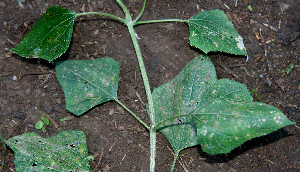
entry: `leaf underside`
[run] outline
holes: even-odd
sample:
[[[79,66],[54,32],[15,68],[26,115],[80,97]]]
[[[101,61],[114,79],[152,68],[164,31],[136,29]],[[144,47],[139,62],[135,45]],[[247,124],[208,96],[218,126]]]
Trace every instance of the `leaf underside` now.
[[[48,8],[45,14],[43,14],[41,18],[37,20],[28,34],[22,41],[21,43],[17,45],[14,49],[9,49],[12,51],[23,57],[34,58],[39,58],[47,60],[50,62],[62,55],[64,53],[65,53],[70,43],[73,31],[74,20],[76,16],[76,13],[63,7],[54,6]]]
[[[204,152],[211,154],[217,154],[228,153],[232,150],[246,141],[256,137],[262,136],[288,125],[294,124],[285,117],[285,115],[276,108],[263,103],[252,102],[252,98],[245,85],[228,79],[217,80],[215,69],[212,63],[207,55],[200,55],[193,60],[171,81],[153,90],[153,99],[156,116],[155,121],[158,128],[165,136],[173,147],[175,153],[179,153],[182,149],[200,144]]]
[[[108,101],[117,99],[117,92],[118,88],[119,76],[120,71],[118,62],[108,57],[103,58],[99,58],[94,60],[82,60],[56,61],[56,76],[59,82],[63,89],[65,95],[66,109],[76,115],[79,116],[93,107],[100,104]]]
[[[236,31],[232,22],[228,20],[227,15],[223,11],[219,10],[213,10],[209,11],[205,11],[198,14],[194,16],[190,19],[187,22],[189,26],[190,34],[189,38],[190,40],[190,44],[200,49],[205,53],[213,51],[219,51],[233,54],[238,55],[243,55],[247,56],[246,50],[243,43],[243,39]]]
[[[68,131],[61,131],[58,135],[48,138],[44,138],[40,137],[37,133],[33,132],[28,133],[18,136],[12,137],[4,142],[14,151],[15,155],[15,167],[16,171],[91,171],[87,157],[88,157],[88,153],[87,148],[85,134],[81,131],[72,130]]]

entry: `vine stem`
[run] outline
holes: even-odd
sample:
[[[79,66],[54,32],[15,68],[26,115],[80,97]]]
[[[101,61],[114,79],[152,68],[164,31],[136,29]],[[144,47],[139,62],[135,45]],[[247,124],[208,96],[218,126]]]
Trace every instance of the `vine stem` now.
[[[127,25],[133,44],[135,49],[140,68],[141,73],[143,80],[146,93],[148,102],[149,113],[150,121],[150,154],[151,152],[150,159],[150,172],[154,172],[155,168],[156,147],[156,133],[155,116],[153,100],[150,87],[149,81],[147,76],[146,71],[142,57],[142,56],[134,29],[134,22],[126,22],[125,24]]]
[[[141,52],[137,39],[134,29],[134,24],[135,26],[137,20],[141,17],[145,7],[146,1],[147,0],[144,0],[144,4],[141,12],[138,16],[137,19],[133,21],[127,8],[123,3],[121,0],[116,0],[116,1],[120,6],[125,14],[125,19],[124,23],[127,27],[131,37],[134,47],[140,68],[141,73],[146,93],[147,97],[149,111],[150,123],[150,172],[154,172],[155,171],[155,167],[156,147],[156,131],[154,106],[151,91],[149,82],[145,67],[142,56]]]

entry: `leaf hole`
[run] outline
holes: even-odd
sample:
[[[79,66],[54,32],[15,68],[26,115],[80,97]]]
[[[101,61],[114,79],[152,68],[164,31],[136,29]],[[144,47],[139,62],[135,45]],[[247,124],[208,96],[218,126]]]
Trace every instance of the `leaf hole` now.
[[[75,148],[75,145],[71,144],[72,145],[68,145],[70,146],[68,147]]]

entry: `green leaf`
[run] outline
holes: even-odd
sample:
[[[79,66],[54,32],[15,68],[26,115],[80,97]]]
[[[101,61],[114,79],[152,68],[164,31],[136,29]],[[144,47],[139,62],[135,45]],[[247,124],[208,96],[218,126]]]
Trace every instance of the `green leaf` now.
[[[46,171],[91,171],[89,164],[87,148],[85,134],[81,131],[71,130],[69,131],[61,131],[58,135],[48,138],[43,138],[34,132],[27,133],[22,135],[13,137],[4,142],[14,151],[15,155],[15,167],[16,171]]]
[[[46,128],[46,126],[45,124],[42,128],[42,132],[45,132]]]
[[[43,115],[42,114],[41,118],[45,125],[49,125],[50,123],[49,119],[47,118]]]
[[[246,50],[243,43],[243,39],[237,32],[234,28],[232,22],[228,20],[227,15],[223,11],[217,10],[213,10],[211,11],[205,11],[198,14],[194,16],[190,19],[187,22],[189,26],[190,31],[190,35],[189,37],[191,45],[196,47],[200,49],[205,53],[213,51],[219,51],[239,55],[243,55],[247,56]]]
[[[35,124],[35,128],[38,129],[42,129],[43,125],[44,127],[44,122],[43,121],[39,121]]]
[[[212,63],[207,55],[202,55],[197,57],[193,60],[171,81],[159,87],[154,89],[153,94],[155,112],[156,114],[155,121],[159,130],[164,134],[177,154],[184,148],[193,146],[199,144],[202,146],[203,151],[209,154],[217,154],[228,153],[232,150],[246,141],[256,137],[262,136],[288,125],[294,124],[285,117],[285,115],[276,108],[266,104],[257,102],[252,102],[252,98],[247,89],[246,85],[227,79],[218,80]]]
[[[42,15],[42,17],[38,20],[36,22],[28,34],[18,46],[9,50],[16,53],[21,56],[31,58],[39,58],[47,60],[50,62],[62,55],[66,51],[69,46],[71,39],[73,31],[74,20],[76,16],[76,13],[63,7],[54,6],[47,9],[46,13]]]
[[[66,109],[71,112],[78,116],[82,114],[97,105],[106,102],[110,100],[117,100],[117,91],[118,87],[119,75],[120,71],[118,62],[108,57],[103,58],[99,58],[94,60],[72,60],[61,62],[56,62],[56,74],[58,81],[62,87],[65,94]]]

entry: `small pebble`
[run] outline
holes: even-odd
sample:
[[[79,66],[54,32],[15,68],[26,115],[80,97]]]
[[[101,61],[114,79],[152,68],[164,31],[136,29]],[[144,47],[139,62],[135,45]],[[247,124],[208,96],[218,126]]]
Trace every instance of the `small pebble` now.
[[[25,94],[27,95],[31,95],[31,89],[29,88],[25,90]]]
[[[114,109],[112,109],[114,108],[110,109],[109,114],[110,115],[112,115],[114,113]]]
[[[127,142],[128,144],[132,144],[133,142],[133,141],[128,139]]]
[[[119,130],[123,131],[124,129],[125,131],[125,127],[123,126],[119,126],[118,129]]]
[[[14,75],[13,78],[14,82],[15,81],[17,80],[17,76]]]

